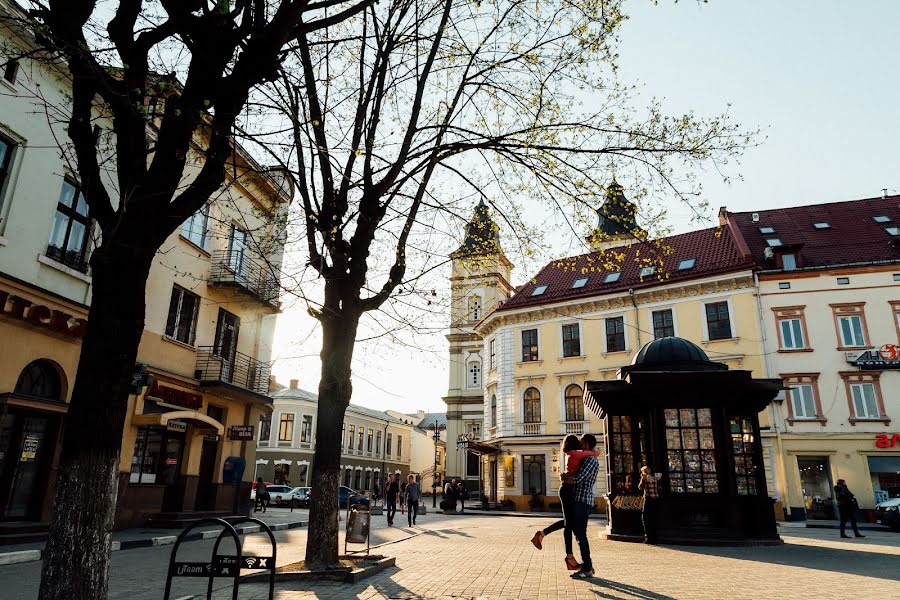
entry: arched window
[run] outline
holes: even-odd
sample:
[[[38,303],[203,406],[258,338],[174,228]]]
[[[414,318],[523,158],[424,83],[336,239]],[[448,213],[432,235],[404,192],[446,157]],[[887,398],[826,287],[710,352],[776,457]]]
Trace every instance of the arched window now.
[[[354,489],[356,490],[360,490],[361,489],[362,477],[362,470],[358,469],[357,468],[355,475],[355,485]]]
[[[481,316],[481,310],[482,306],[481,297],[477,295],[469,296],[468,304],[468,308],[469,320],[476,321],[480,320]]]
[[[19,377],[15,389],[15,393],[38,398],[57,400],[62,400],[62,387],[58,370],[47,360],[35,360],[24,368]]]
[[[370,471],[366,471],[365,478],[365,485],[364,489],[367,490],[371,490],[371,478],[372,472]]]
[[[540,393],[535,387],[529,387],[524,394],[524,423],[541,423],[541,400]]]
[[[469,363],[467,378],[467,388],[481,388],[481,363],[478,361],[473,361]]]
[[[565,415],[566,421],[584,421],[583,391],[580,386],[574,384],[567,387],[565,391]]]
[[[490,419],[491,427],[497,427],[497,400],[496,395],[492,395],[491,399],[490,410]]]
[[[352,476],[352,469],[348,468],[345,472],[345,477],[344,486],[346,487],[350,487],[352,482],[351,480]]]

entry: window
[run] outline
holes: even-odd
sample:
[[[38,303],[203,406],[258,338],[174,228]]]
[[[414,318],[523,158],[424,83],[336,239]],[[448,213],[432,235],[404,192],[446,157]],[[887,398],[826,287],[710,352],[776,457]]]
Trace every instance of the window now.
[[[310,443],[312,439],[312,415],[304,415],[302,419],[301,430],[301,442],[306,443]]]
[[[539,357],[538,352],[538,330],[536,329],[522,330],[522,361],[524,362],[537,361]]]
[[[900,273],[897,273],[893,274],[893,280],[896,281],[900,281]]]
[[[709,340],[727,339],[732,337],[728,303],[724,301],[720,302],[712,303],[705,306]]]
[[[497,400],[496,395],[491,395],[490,412],[490,421],[491,427],[497,427]]]
[[[365,476],[365,485],[364,489],[367,490],[371,490],[371,478],[372,472],[370,471],[366,471]]]
[[[789,388],[789,393],[793,419],[815,419],[818,417],[813,386],[809,383],[792,385]]]
[[[607,274],[604,278],[603,283],[613,283],[618,281],[620,277],[621,273],[619,272],[612,272]]]
[[[759,227],[759,232],[762,234],[772,234],[776,231],[774,227],[770,226],[762,226],[764,227]]]
[[[777,247],[783,245],[781,240],[779,239],[781,238],[767,238],[766,240],[767,244],[771,247]]]
[[[492,339],[489,343],[489,369],[496,369],[496,340]]]
[[[675,335],[674,326],[673,312],[670,308],[665,310],[655,311],[652,312],[652,319],[654,335],[654,339],[659,339],[665,337],[671,337]]]
[[[850,315],[848,316],[840,316],[838,320],[840,328],[842,346],[847,347],[861,347],[866,345],[865,338],[863,333],[861,315]]]
[[[15,393],[31,397],[58,400],[63,400],[62,386],[59,374],[56,369],[48,360],[36,360],[27,365],[20,374],[15,387]]]
[[[481,362],[476,361],[469,362],[467,382],[467,387],[471,389],[476,389],[481,387]]]
[[[838,277],[836,280],[837,285],[849,285],[850,281],[849,277]]]
[[[580,333],[578,324],[568,324],[562,326],[562,335],[563,357],[569,357],[580,356]]]
[[[352,483],[352,470],[348,468],[345,472],[344,486],[346,487],[350,487]]]
[[[290,413],[282,413],[280,417],[279,430],[279,441],[290,442],[293,438],[294,414]]]
[[[535,288],[532,292],[531,296],[538,296],[543,294],[546,290],[548,286],[546,285],[540,285]]]
[[[791,253],[783,254],[781,256],[782,269],[787,270],[797,270],[797,260],[796,255]]]
[[[479,295],[474,295],[469,297],[468,304],[469,302],[469,319],[473,321],[478,321],[481,317],[481,299]]]
[[[155,484],[158,471],[158,464],[162,446],[163,430],[159,428],[145,427],[138,427],[132,458],[130,482],[134,483]]]
[[[193,345],[195,337],[197,319],[200,301],[200,297],[176,285],[172,289],[165,333],[167,337],[189,345]]]
[[[362,470],[358,468],[355,472],[355,476],[354,483],[355,481],[354,489],[359,490],[361,486]]]
[[[398,435],[397,440],[397,456],[398,458],[402,457],[402,443],[403,439],[402,436]]]
[[[896,226],[889,226],[891,227],[886,227],[884,228],[885,232],[892,236],[900,236],[900,227]]]
[[[730,426],[733,456],[735,464],[736,486],[738,495],[757,495],[758,489],[759,466],[755,449],[755,435],[750,419],[743,417],[731,417]]]
[[[711,411],[707,408],[697,409],[689,408],[678,409],[668,407],[665,411],[665,428],[670,487],[671,493],[715,493],[719,492],[716,471],[715,443],[711,423]]]
[[[0,136],[0,206],[2,206],[4,190],[9,174],[12,158],[16,145],[5,137]]]
[[[677,267],[679,271],[688,270],[694,268],[696,264],[696,258],[690,258],[682,260],[678,263],[678,267]]]
[[[524,401],[524,423],[541,423],[541,402],[540,393],[535,387],[529,387],[525,392],[523,397]]]
[[[348,432],[348,450],[354,450],[355,438],[355,425],[349,425]]]
[[[259,441],[268,444],[269,440],[271,436],[271,422],[270,418],[266,417],[261,417],[259,423]]]
[[[820,230],[824,229],[828,229],[832,226],[827,222],[818,222],[813,224],[814,228]]]
[[[646,266],[641,268],[639,274],[641,278],[647,277],[654,274],[656,270],[656,265]]]
[[[572,285],[572,289],[574,289],[581,288],[585,286],[588,280],[588,278],[579,278],[574,281]]]
[[[392,433],[387,433],[386,438],[386,454],[391,456],[392,452]]]
[[[247,232],[232,224],[228,246],[228,257],[227,264],[229,269],[235,274],[235,278],[240,282],[246,282],[249,276],[250,266],[247,244]]]
[[[893,220],[889,217],[884,215],[877,215],[872,217],[873,220],[877,223],[885,223],[890,222]]]
[[[376,438],[375,451],[377,455],[380,455],[382,451],[382,433],[383,432],[379,431],[376,434]]]
[[[273,479],[276,485],[286,485],[289,480],[290,476],[290,463],[282,463],[275,466]]]
[[[342,422],[341,433],[341,449],[343,450],[345,446],[346,432],[346,424]]]
[[[565,391],[565,417],[566,421],[584,421],[583,389],[579,386],[574,384],[568,386]]]
[[[856,419],[876,419],[880,418],[874,383],[854,383],[850,385],[853,403],[854,412]]]
[[[364,444],[365,428],[360,425],[357,432],[357,447],[358,451],[362,452],[364,448]]]
[[[802,322],[802,318],[792,318],[790,319],[783,319],[778,321],[782,349],[788,350],[805,349],[805,345]]]
[[[367,441],[367,452],[371,453],[373,451],[374,433],[373,429],[369,428],[368,430]]]
[[[182,225],[181,236],[188,240],[200,248],[207,249],[208,241],[207,229],[208,223],[209,205],[207,204],[186,220]]]
[[[791,286],[790,282],[779,282],[779,289],[789,289],[792,287]]]
[[[86,256],[89,237],[90,223],[87,203],[81,191],[75,184],[65,179],[62,186],[52,227],[47,253],[47,257],[86,274],[88,268]]]
[[[606,352],[618,352],[626,350],[625,335],[624,317],[620,316],[605,319],[606,339]]]
[[[546,479],[545,472],[545,457],[542,453],[538,455],[522,455],[523,471],[523,491],[528,494],[546,495],[545,481]]]
[[[16,84],[17,72],[18,74],[19,62],[15,59],[11,58],[6,61],[4,68],[3,79],[12,84]]]

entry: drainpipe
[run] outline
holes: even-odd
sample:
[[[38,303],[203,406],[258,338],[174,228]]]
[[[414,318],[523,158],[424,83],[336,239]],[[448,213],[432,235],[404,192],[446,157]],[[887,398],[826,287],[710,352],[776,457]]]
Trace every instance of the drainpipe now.
[[[635,293],[632,287],[628,291],[632,304],[634,308],[635,320],[635,328],[637,333],[638,349],[642,348],[641,332],[638,307],[636,302]]]

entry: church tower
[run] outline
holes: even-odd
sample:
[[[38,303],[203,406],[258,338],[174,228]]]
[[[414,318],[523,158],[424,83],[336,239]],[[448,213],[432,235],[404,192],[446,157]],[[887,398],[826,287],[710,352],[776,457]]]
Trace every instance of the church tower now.
[[[449,382],[447,395],[443,399],[447,405],[447,446],[445,478],[464,479],[469,492],[480,492],[478,457],[468,455],[461,449],[457,449],[457,439],[460,434],[475,433],[479,439],[482,435],[484,404],[483,380],[486,369],[482,338],[474,330],[475,325],[513,293],[510,277],[513,266],[505,256],[499,242],[499,228],[491,218],[489,208],[481,200],[468,224],[463,244],[452,254],[450,328],[447,337],[449,344]]]
[[[598,225],[589,235],[587,239],[592,252],[602,251],[608,248],[629,245],[643,238],[646,233],[636,224],[636,216],[637,208],[634,203],[627,199],[624,193],[624,188],[613,179],[606,191],[606,196],[604,202],[600,208],[596,209],[598,216]]]

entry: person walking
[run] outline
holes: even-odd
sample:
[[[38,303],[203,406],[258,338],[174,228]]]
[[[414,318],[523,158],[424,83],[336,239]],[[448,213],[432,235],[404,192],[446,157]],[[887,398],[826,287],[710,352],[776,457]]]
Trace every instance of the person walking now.
[[[445,485],[444,494],[448,509],[454,512],[456,511],[457,480],[454,478]]]
[[[405,503],[402,498],[405,498],[405,494],[406,482],[402,482],[398,485],[400,485],[399,492],[401,500],[400,505],[401,515],[405,514]]]
[[[399,485],[393,473],[388,475],[388,480],[385,486],[385,499],[387,511],[386,510],[387,521],[389,526],[393,525],[394,516],[396,512],[396,504],[399,493]]]
[[[262,477],[259,477],[256,486],[256,491],[254,508],[254,512],[258,511],[260,507],[265,514],[268,501],[268,496],[267,487]]]
[[[844,479],[838,479],[837,484],[834,488],[836,501],[838,505],[840,520],[840,538],[849,538],[845,531],[846,524],[849,520],[856,538],[866,537],[859,532],[855,513],[858,507],[858,503],[855,497],[849,489]]]
[[[596,456],[590,456],[583,459],[578,471],[574,476],[566,475],[564,479],[574,484],[573,516],[571,526],[573,534],[578,542],[581,556],[581,568],[570,577],[578,579],[585,579],[592,578],[594,574],[590,551],[590,545],[587,533],[588,520],[594,504],[594,492],[597,475],[599,471],[599,463]],[[596,446],[596,438],[591,434],[585,434],[581,439],[583,450],[594,450]]]
[[[407,512],[408,524],[411,527],[415,525],[418,511],[418,504],[421,496],[421,492],[419,483],[415,481],[414,477],[411,473],[407,478],[407,481],[404,492],[404,503],[409,511]]]
[[[573,554],[573,543],[571,523],[574,512],[574,483],[563,481],[559,490],[559,494],[563,517],[548,527],[535,533],[531,540],[532,544],[538,549],[542,549],[542,542],[545,536],[559,529],[563,529],[566,554],[565,561],[568,569],[578,571],[581,567]],[[597,456],[596,451],[583,451],[581,443],[577,436],[569,434],[565,437],[562,444],[561,451],[565,458],[565,470],[561,477],[562,479],[566,474],[574,476],[578,471],[583,459],[589,456]]]
[[[643,492],[644,502],[642,513],[642,518],[645,534],[645,538],[644,543],[651,544],[656,544],[658,537],[658,528],[659,500],[658,481],[651,473],[649,467],[645,465],[640,468],[641,478],[637,488]]]
[[[463,480],[461,480],[457,485],[456,491],[460,501],[461,507],[460,513],[464,513],[465,505],[465,500],[468,495],[468,491]]]

